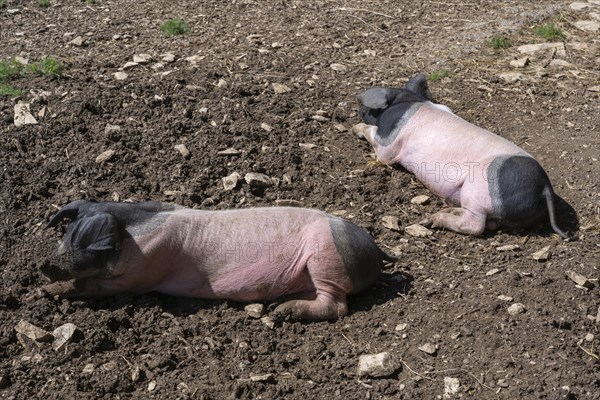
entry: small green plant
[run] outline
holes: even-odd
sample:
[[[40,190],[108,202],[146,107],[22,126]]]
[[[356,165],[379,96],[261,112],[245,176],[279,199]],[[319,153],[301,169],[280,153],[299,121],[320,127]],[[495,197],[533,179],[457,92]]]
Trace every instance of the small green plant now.
[[[489,44],[489,46],[495,49],[499,49],[511,47],[509,42],[508,39],[502,36],[495,36],[493,37],[492,37],[488,44]]]
[[[44,76],[53,76],[58,77],[62,76],[64,68],[55,58],[51,57],[47,57],[33,64],[29,64],[27,67],[27,72],[33,73]]]
[[[6,84],[0,84],[0,97],[8,96],[11,97],[18,97],[23,95],[23,92],[20,90],[15,88],[10,85]]]
[[[13,59],[11,60],[6,60],[0,61],[0,82],[2,82],[12,78],[21,74],[23,69],[23,65],[17,62],[17,61]]]
[[[450,72],[448,70],[444,69],[440,69],[440,70],[432,72],[429,76],[429,80],[432,81],[436,81],[450,76]]]
[[[50,6],[50,0],[38,0],[38,3],[40,7],[46,8]]]
[[[163,33],[168,36],[177,35],[181,35],[189,33],[190,29],[189,24],[185,21],[179,18],[175,18],[167,21],[162,24],[160,28]]]
[[[0,0],[0,8],[4,8],[6,5],[6,0]]]
[[[534,32],[537,35],[543,38],[547,41],[560,40],[564,40],[565,36],[561,29],[556,26],[552,23],[547,23],[549,24],[542,25],[535,27]]]

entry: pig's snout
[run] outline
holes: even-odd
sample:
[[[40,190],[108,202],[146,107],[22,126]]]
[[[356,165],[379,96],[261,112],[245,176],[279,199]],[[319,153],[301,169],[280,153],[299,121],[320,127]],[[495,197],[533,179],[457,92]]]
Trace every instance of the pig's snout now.
[[[45,260],[39,267],[40,270],[51,282],[68,280],[73,277],[72,272],[60,267],[54,263],[50,260]]]

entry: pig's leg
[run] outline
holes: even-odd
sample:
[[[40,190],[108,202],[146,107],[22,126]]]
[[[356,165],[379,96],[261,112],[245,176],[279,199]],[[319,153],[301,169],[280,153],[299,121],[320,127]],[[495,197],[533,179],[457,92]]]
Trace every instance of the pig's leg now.
[[[375,150],[377,150],[378,144],[375,138],[377,131],[377,126],[369,125],[364,123],[360,123],[352,127],[352,131],[357,137],[361,139],[365,139],[372,145]]]
[[[484,232],[486,225],[486,215],[482,213],[476,213],[463,208],[450,208],[450,209],[438,212],[421,222],[422,225],[430,226],[434,228],[445,228],[460,233],[472,235],[480,235]]]
[[[273,315],[276,319],[284,319],[289,316],[291,319],[322,320],[334,319],[346,315],[348,311],[346,301],[346,297],[345,293],[330,293],[317,290],[317,294],[315,300],[290,300],[280,305],[274,310]]]

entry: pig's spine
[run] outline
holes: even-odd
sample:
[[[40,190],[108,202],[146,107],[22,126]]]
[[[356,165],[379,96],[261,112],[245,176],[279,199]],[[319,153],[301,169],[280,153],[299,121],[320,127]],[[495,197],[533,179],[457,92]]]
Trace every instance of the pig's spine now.
[[[562,230],[558,226],[556,222],[554,206],[554,192],[550,186],[546,186],[543,192],[543,196],[545,197],[547,206],[550,223],[552,228],[561,238],[565,239],[569,239],[569,236]]]

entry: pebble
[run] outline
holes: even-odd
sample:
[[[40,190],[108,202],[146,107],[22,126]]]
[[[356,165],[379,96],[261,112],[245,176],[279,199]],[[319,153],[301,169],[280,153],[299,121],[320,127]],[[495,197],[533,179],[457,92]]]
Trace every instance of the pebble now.
[[[75,46],[79,47],[83,46],[84,42],[83,38],[81,36],[77,36],[77,37],[70,41],[69,43]]]
[[[372,377],[376,378],[381,377],[386,377],[391,375],[399,369],[399,365],[392,355],[388,352],[381,352],[383,353],[362,355],[359,358],[357,372],[359,377]]]
[[[261,322],[268,327],[268,328],[273,329],[275,325],[274,321],[268,316],[264,316],[261,318]]]
[[[410,236],[419,237],[427,237],[432,236],[433,232],[433,231],[421,225],[417,224],[413,224],[408,226],[404,228],[405,233],[409,234]]]
[[[29,125],[38,124],[38,122],[33,116],[30,112],[30,104],[20,101],[14,106],[14,126],[19,127],[25,125]]]
[[[523,313],[526,309],[524,305],[521,303],[514,303],[507,309],[508,313],[513,316]]]
[[[241,151],[238,150],[234,148],[227,148],[227,149],[220,151],[217,152],[217,155],[232,156],[241,154]]]
[[[315,115],[311,116],[311,120],[312,119],[319,122],[327,122],[331,120],[328,117],[320,115]]]
[[[591,6],[589,3],[583,2],[574,2],[570,4],[570,8],[574,10],[578,11]]]
[[[530,44],[520,46],[516,49],[521,53],[526,54],[533,54],[540,51],[545,50],[552,49],[556,49],[556,54],[559,56],[564,56],[566,55],[564,43],[562,42],[556,42],[552,43],[548,43]]]
[[[272,373],[268,373],[266,374],[250,374],[250,381],[255,382],[266,382],[271,381],[274,379],[274,375]]]
[[[184,144],[178,144],[174,146],[174,149],[178,151],[183,157],[183,158],[187,159],[192,155]]]
[[[417,195],[410,200],[411,204],[418,205],[424,205],[428,204],[430,200],[430,196],[424,195]]]
[[[272,85],[273,89],[276,94],[282,94],[286,93],[291,92],[291,88],[283,84],[277,83],[273,83]]]
[[[127,73],[120,71],[113,74],[113,76],[118,80],[123,80],[127,79],[128,75]]]
[[[104,131],[107,134],[115,133],[120,131],[121,129],[122,128],[118,125],[115,125],[107,124]]]
[[[341,133],[348,131],[348,129],[347,127],[340,123],[336,123],[332,126],[339,132],[343,132]]]
[[[529,59],[528,57],[525,57],[514,60],[511,60],[510,63],[511,66],[517,68],[523,68],[528,65],[530,60]]]
[[[155,390],[155,389],[157,385],[156,381],[152,380],[154,381],[150,381],[148,385],[147,390],[150,392],[154,390]]]
[[[260,128],[267,132],[271,132],[273,129],[273,127],[266,123],[261,123]]]
[[[53,349],[56,351],[60,350],[63,346],[69,342],[77,329],[76,325],[72,323],[67,323],[62,325],[55,329],[52,333],[55,339],[52,345]]]
[[[405,330],[408,326],[408,324],[406,323],[400,323],[396,325],[395,330],[396,332],[400,332]]]
[[[499,273],[503,271],[503,269],[495,268],[490,270],[486,273],[486,276],[491,276]]]
[[[505,295],[498,295],[497,298],[502,301],[506,301],[508,302],[513,301],[513,297]]]
[[[444,377],[444,397],[446,398],[450,398],[460,390],[460,383],[459,379],[450,377]]]
[[[262,317],[264,313],[264,305],[260,303],[252,303],[254,304],[249,304],[245,306],[245,310],[248,315],[253,318],[257,319]]]
[[[233,172],[233,173],[227,176],[222,178],[222,182],[224,190],[226,191],[230,191],[236,188],[240,179],[240,175],[236,172]]]
[[[550,246],[545,246],[545,247],[537,251],[532,254],[532,258],[537,261],[543,262],[549,260],[551,256]]]
[[[138,54],[133,56],[133,62],[139,64],[145,64],[149,63],[152,59],[152,56],[149,54]]]
[[[248,185],[255,187],[268,187],[273,185],[271,178],[264,174],[251,172],[244,175],[244,179]]]
[[[430,355],[434,355],[437,353],[437,349],[436,346],[430,343],[426,343],[418,347],[419,350],[425,353]]]
[[[516,72],[506,72],[498,74],[498,77],[502,79],[508,83],[513,83],[522,80],[524,75],[522,73]]]
[[[519,250],[522,248],[517,244],[512,244],[508,245],[505,245],[497,247],[496,246],[496,250],[500,252],[511,251]]]
[[[15,331],[27,337],[28,338],[37,342],[48,342],[53,340],[54,336],[48,332],[24,320],[20,320],[14,328]]]
[[[567,277],[575,283],[580,286],[582,286],[588,289],[592,289],[594,286],[594,284],[584,276],[579,274],[576,272],[571,270],[567,270],[565,273]]]
[[[85,365],[82,371],[83,374],[89,374],[93,373],[95,369],[95,365],[91,363],[89,363]]]
[[[590,333],[588,333],[587,335],[586,333],[585,340],[588,342],[593,342],[595,338],[594,334]]]
[[[346,65],[339,63],[332,63],[330,66],[330,68],[337,72],[339,72],[344,73],[348,71],[348,67]]]
[[[384,227],[393,231],[400,231],[399,221],[399,217],[391,216],[387,215],[382,217],[382,224]]]
[[[600,22],[592,20],[581,20],[583,21],[578,21],[574,23],[575,27],[583,31],[589,31],[594,32],[600,30]]]
[[[139,65],[141,65],[136,62],[128,62],[124,64],[122,68],[124,70],[132,69],[134,67]]]
[[[95,162],[99,164],[103,163],[109,160],[114,156],[115,152],[115,150],[110,149],[103,152],[96,157]]]
[[[317,144],[309,143],[299,143],[299,145],[301,148],[308,149],[308,150],[313,149],[319,146],[315,145]]]
[[[175,59],[175,55],[171,53],[166,53],[161,55],[162,57],[161,61],[168,63],[170,63],[174,61]]]

